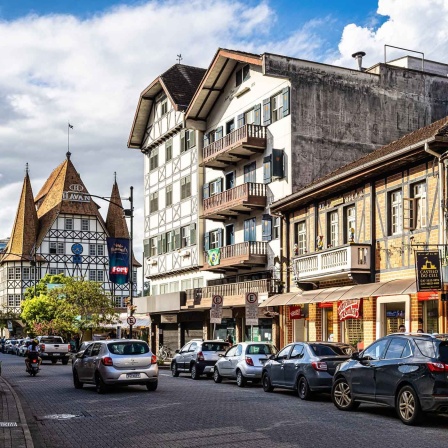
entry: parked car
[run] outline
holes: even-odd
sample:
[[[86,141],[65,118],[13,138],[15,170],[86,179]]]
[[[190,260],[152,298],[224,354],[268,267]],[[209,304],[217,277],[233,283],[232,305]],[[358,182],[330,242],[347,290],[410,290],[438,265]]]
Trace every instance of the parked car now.
[[[275,355],[278,351],[275,346],[269,343],[257,342],[243,342],[232,347],[223,355],[219,359],[214,368],[214,374],[213,376],[215,383],[220,383],[225,378],[236,379],[238,387],[244,387],[248,380],[256,383],[260,381],[264,364],[271,355]]]
[[[17,343],[12,349],[12,353],[15,355],[17,355],[19,354],[19,350],[21,346],[25,343],[25,339],[19,339],[18,338]]]
[[[96,341],[87,346],[84,352],[77,354],[72,369],[74,385],[75,389],[81,389],[84,384],[94,384],[99,395],[105,393],[109,386],[124,385],[145,385],[149,391],[156,391],[158,384],[158,374],[157,357],[151,352],[147,343],[141,340],[117,339]]]
[[[196,339],[188,342],[180,350],[176,350],[176,353],[171,363],[171,368],[172,376],[177,377],[180,372],[188,372],[194,380],[199,379],[200,375],[205,374],[212,377],[213,373],[214,367],[219,358],[219,354],[224,354],[229,347],[229,343],[224,341],[210,340],[204,341]]]
[[[17,343],[17,340],[15,339],[10,339],[6,341],[5,346],[5,353],[10,354],[12,354],[14,349],[14,347]]]
[[[80,354],[84,353],[85,349],[94,341],[83,341],[80,346],[78,351],[76,352],[71,352],[70,355],[72,366],[76,358],[79,353]]]
[[[25,356],[28,349],[28,345],[30,342],[30,340],[27,340],[25,339],[22,344],[21,344],[17,350],[17,355],[20,356]]]
[[[272,355],[268,361],[264,364],[262,371],[262,384],[265,392],[272,392],[275,387],[291,389],[297,391],[300,398],[306,400],[310,398],[313,392],[331,392],[332,378],[337,366],[342,362],[348,359],[355,349],[348,344],[325,342],[295,342],[288,345],[275,355]]]
[[[417,333],[399,333],[389,335],[378,340],[361,352],[355,352],[349,360],[339,365],[333,378],[332,399],[337,408],[344,411],[354,410],[358,407],[361,401],[378,403],[395,408],[398,415],[402,422],[408,425],[413,425],[418,423],[426,412],[448,413],[448,335],[433,335]]]

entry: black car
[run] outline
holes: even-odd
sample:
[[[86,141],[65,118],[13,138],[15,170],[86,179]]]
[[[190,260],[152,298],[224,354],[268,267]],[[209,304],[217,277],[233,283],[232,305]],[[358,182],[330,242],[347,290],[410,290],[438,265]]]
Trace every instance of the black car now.
[[[360,353],[355,352],[350,359],[339,366],[333,378],[332,399],[336,407],[341,410],[355,410],[361,402],[371,402],[394,407],[403,423],[410,425],[417,424],[426,412],[448,413],[448,335],[435,335],[416,333],[399,333],[389,335],[378,340]]]
[[[275,355],[272,355],[263,367],[262,376],[262,384],[265,392],[270,392],[276,387],[292,389],[297,391],[300,398],[306,400],[310,398],[313,392],[330,392],[331,388],[333,375],[338,365],[349,358],[355,349],[348,344],[327,342],[295,342],[288,345]]]

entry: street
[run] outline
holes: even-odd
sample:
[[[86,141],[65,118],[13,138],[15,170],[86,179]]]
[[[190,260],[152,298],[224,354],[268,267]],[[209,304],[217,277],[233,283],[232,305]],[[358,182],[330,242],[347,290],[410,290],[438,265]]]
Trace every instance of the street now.
[[[159,387],[156,392],[148,392],[145,387],[135,386],[113,390],[105,395],[98,395],[90,385],[81,390],[74,390],[70,365],[44,363],[38,375],[34,378],[25,373],[24,358],[11,355],[0,354],[3,369],[1,374],[12,386],[20,398],[36,448],[83,447],[95,448],[108,447],[186,447],[199,446],[276,447],[350,447],[368,444],[369,448],[378,447],[412,447],[445,446],[448,441],[448,416],[430,416],[422,427],[409,427],[402,424],[391,409],[362,404],[355,413],[338,412],[327,395],[321,395],[308,402],[302,401],[292,391],[278,391],[266,394],[259,385],[239,389],[234,382],[226,381],[216,385],[213,380],[205,377],[195,382],[185,374],[173,379],[169,370],[160,370]]]

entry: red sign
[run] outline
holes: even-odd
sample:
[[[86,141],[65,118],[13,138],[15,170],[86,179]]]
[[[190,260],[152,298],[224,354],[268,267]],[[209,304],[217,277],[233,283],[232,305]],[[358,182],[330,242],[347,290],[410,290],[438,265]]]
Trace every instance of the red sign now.
[[[361,310],[361,300],[348,300],[342,301],[338,303],[338,316],[340,321],[343,321],[347,319],[359,319]]]
[[[331,302],[319,302],[318,304],[318,308],[333,308],[333,303]]]
[[[418,292],[417,295],[418,297],[418,301],[437,300],[439,299],[439,295],[437,291],[429,291],[427,292]]]
[[[289,318],[292,319],[300,319],[304,318],[304,316],[302,308],[299,306],[290,306],[289,309]]]

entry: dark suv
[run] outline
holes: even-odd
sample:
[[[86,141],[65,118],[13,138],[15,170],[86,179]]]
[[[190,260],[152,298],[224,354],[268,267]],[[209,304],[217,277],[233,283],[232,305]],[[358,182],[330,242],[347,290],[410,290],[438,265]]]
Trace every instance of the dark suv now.
[[[180,350],[176,350],[176,354],[172,361],[171,366],[172,376],[177,377],[181,371],[190,373],[192,379],[199,379],[201,374],[207,374],[207,376],[213,376],[214,365],[219,358],[219,354],[224,354],[229,347],[229,342],[213,340],[202,341],[198,340],[193,340],[184,345]]]
[[[333,378],[332,399],[336,407],[341,410],[355,410],[361,402],[372,402],[394,407],[403,423],[410,425],[417,424],[426,412],[448,413],[448,335],[435,335],[416,333],[399,333],[389,335],[378,340],[360,353],[356,352],[352,355],[351,359],[339,365]]]

